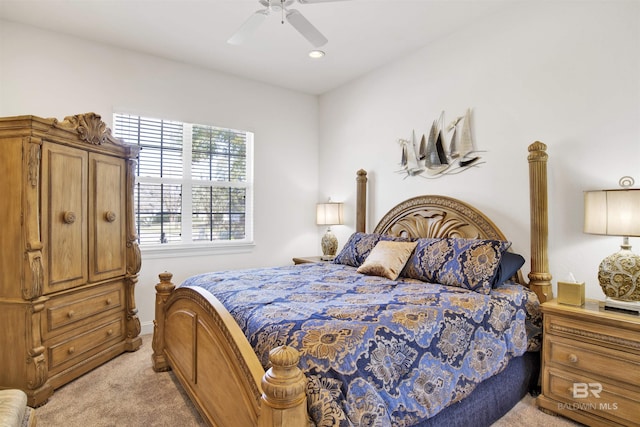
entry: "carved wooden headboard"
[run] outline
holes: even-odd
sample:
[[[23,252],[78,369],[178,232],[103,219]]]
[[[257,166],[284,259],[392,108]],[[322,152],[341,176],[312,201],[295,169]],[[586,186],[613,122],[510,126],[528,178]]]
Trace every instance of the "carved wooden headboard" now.
[[[400,203],[392,209],[383,217],[375,228],[373,233],[387,234],[414,238],[431,237],[436,238],[455,237],[473,239],[483,239],[506,240],[505,236],[490,219],[477,209],[459,200],[450,197],[433,195],[426,195],[412,198]]]

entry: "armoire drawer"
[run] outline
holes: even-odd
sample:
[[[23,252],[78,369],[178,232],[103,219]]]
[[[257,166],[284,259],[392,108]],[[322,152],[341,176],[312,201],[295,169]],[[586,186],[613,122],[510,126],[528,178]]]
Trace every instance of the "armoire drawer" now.
[[[59,296],[55,296],[45,303],[45,308],[46,326],[43,331],[45,338],[56,335],[66,330],[68,325],[73,325],[73,328],[81,328],[87,322],[95,322],[92,318],[101,314],[123,309],[125,303],[124,286],[121,280],[107,285],[88,289],[70,293]]]
[[[121,340],[125,333],[124,318],[124,314],[118,313],[114,318],[107,319],[106,323],[103,323],[81,334],[72,336],[59,342],[47,345],[48,349],[48,357],[49,369],[52,373],[56,373],[57,369],[68,362],[73,363],[73,360],[77,358],[83,359],[101,350],[103,346],[111,341],[116,341]]]

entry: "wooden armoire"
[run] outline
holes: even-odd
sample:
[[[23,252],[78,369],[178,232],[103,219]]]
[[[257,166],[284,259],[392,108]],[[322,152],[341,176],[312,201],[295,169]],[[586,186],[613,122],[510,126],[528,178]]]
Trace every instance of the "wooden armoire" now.
[[[88,113],[67,117],[62,121],[31,116],[0,118],[0,388],[19,388],[27,393],[30,406],[42,405],[57,388],[125,351],[135,351],[141,346],[140,327],[134,296],[141,261],[134,220],[133,193],[137,147],[128,145],[113,137],[110,130],[96,113]]]

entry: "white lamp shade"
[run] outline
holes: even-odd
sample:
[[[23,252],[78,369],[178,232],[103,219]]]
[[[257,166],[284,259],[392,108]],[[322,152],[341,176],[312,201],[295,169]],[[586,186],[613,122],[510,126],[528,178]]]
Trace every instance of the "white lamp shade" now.
[[[584,233],[611,235],[620,236],[640,236],[640,189],[625,189],[619,190],[589,191],[584,193]]]
[[[317,225],[338,225],[343,224],[343,203],[326,202],[328,203],[321,203],[317,204],[317,212],[316,219]]]

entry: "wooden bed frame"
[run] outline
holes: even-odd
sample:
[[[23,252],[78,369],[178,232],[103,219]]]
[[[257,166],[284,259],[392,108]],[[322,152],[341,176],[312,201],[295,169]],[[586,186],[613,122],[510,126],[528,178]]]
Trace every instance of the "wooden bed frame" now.
[[[154,370],[163,372],[171,368],[206,421],[215,426],[297,427],[309,425],[305,393],[306,379],[297,365],[299,358],[298,351],[289,346],[277,347],[270,352],[271,369],[265,372],[245,336],[230,314],[216,298],[205,290],[196,288],[175,288],[171,273],[162,273],[157,286],[152,358]],[[496,225],[477,209],[455,199],[439,196],[421,196],[402,202],[387,213],[375,228],[373,232],[416,237],[454,237],[506,239]],[[547,239],[548,232],[547,207],[546,146],[539,141],[528,146],[531,225],[531,271],[528,275],[528,283],[519,272],[517,281],[535,291],[541,302],[551,299],[551,276],[548,270]],[[360,169],[357,176],[357,203],[356,230],[365,232],[366,226],[366,172]]]

